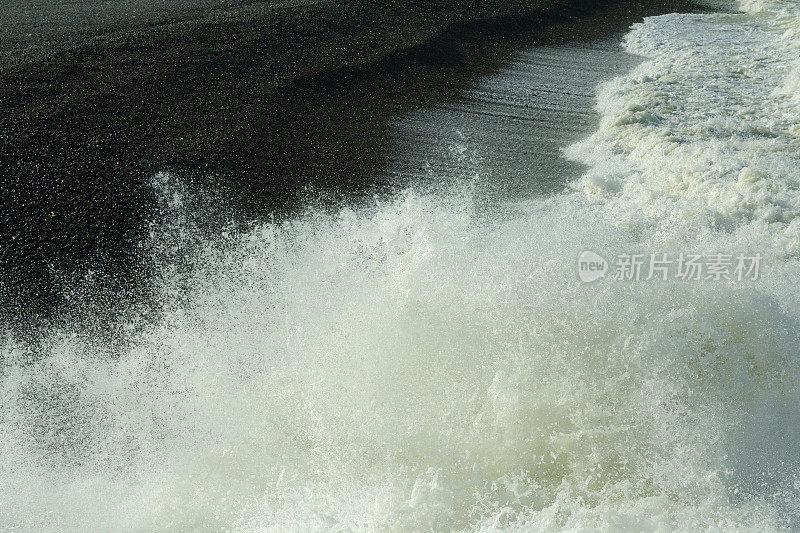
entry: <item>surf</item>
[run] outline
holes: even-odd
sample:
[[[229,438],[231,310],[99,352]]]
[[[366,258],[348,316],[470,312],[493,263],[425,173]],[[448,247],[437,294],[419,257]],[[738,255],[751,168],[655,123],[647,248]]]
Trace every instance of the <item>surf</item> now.
[[[748,2],[741,14],[670,15],[647,19],[629,32],[624,46],[645,59],[637,68],[600,87],[597,104],[602,119],[596,133],[566,149],[567,156],[587,165],[587,171],[564,192],[509,202],[498,217],[484,216],[471,176],[433,192],[411,187],[359,207],[311,208],[299,217],[206,235],[191,196],[174,176],[162,173],[152,180],[167,215],[153,230],[150,247],[156,264],[157,320],[143,324],[135,315],[123,324],[127,342],[113,350],[64,318],[35,348],[6,334],[0,368],[0,517],[11,529],[202,530],[630,530],[789,529],[797,526],[800,425],[800,338],[797,113],[793,75],[781,66],[798,53],[798,13],[790,2]],[[587,285],[577,278],[577,258],[587,249],[609,257],[632,253],[726,252],[761,253],[766,267],[760,279],[746,282],[616,281],[609,277]],[[178,253],[189,257],[182,269],[163,259]]]

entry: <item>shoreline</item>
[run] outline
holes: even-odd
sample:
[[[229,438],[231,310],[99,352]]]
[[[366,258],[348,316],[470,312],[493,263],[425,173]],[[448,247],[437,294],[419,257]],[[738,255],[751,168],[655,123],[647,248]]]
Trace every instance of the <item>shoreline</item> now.
[[[1,208],[10,215],[11,232],[2,234],[0,296],[12,316],[49,316],[62,300],[60,283],[87,270],[102,271],[109,293],[147,283],[138,246],[145,238],[149,224],[157,220],[150,180],[157,171],[175,171],[198,190],[216,190],[241,220],[291,215],[310,197],[322,192],[328,199],[352,201],[393,184],[380,172],[386,163],[391,120],[411,110],[450,100],[501,66],[517,50],[542,44],[592,39],[622,31],[641,17],[668,11],[699,9],[691,1],[673,0],[669,5],[645,6],[618,0],[592,10],[581,8],[457,24],[424,43],[365,65],[338,68],[296,78],[290,85],[271,86],[249,47],[231,38],[222,57],[200,57],[189,53],[204,42],[202,31],[162,54],[156,63],[145,49],[123,45],[77,55],[14,79],[4,70],[0,99],[11,111],[0,124],[7,134],[0,140],[0,172],[6,185]],[[231,37],[244,29],[233,24],[226,34]],[[218,33],[213,37],[224,43],[227,39]]]

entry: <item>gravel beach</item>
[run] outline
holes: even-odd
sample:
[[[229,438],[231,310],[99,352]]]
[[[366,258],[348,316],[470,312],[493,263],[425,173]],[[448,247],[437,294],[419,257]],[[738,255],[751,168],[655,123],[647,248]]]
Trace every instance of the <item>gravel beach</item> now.
[[[503,64],[514,52],[528,46],[613,35],[647,14],[688,8],[688,2],[579,2],[553,9],[555,2],[336,2],[171,1],[59,2],[5,2],[0,7],[0,108],[0,213],[0,295],[10,316],[48,315],[62,296],[64,281],[94,271],[112,293],[145,277],[137,246],[160,215],[153,207],[152,177],[161,170],[179,173],[184,181],[228,199],[243,220],[290,214],[310,197],[350,198],[390,185],[380,171],[386,164],[389,121],[409,110],[447,100]]]

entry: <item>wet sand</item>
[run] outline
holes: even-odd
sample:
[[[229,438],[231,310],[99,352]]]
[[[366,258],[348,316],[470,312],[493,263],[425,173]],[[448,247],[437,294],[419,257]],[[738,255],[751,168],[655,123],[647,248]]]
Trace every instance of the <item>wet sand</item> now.
[[[642,6],[634,2],[585,3],[566,9],[465,22],[457,9],[404,11],[398,3],[386,10],[376,2],[364,4],[375,14],[360,19],[347,11],[348,3],[316,2],[282,10],[256,2],[197,13],[161,13],[140,27],[94,26],[70,36],[51,35],[33,47],[21,47],[5,34],[3,44],[16,50],[0,69],[0,101],[3,105],[0,168],[2,179],[2,296],[7,316],[48,317],[60,301],[63,281],[92,269],[103,281],[98,285],[110,294],[139,287],[148,275],[138,248],[151,222],[158,219],[149,182],[156,171],[176,172],[194,187],[216,191],[239,220],[290,214],[308,198],[322,192],[330,199],[356,201],[361,195],[391,188],[394,179],[386,173],[392,121],[409,111],[451,100],[502,66],[515,52],[532,46],[594,40],[615,35],[646,15],[697,8],[688,2],[669,1]],[[16,39],[28,28],[20,21]],[[470,16],[491,15],[489,8]]]

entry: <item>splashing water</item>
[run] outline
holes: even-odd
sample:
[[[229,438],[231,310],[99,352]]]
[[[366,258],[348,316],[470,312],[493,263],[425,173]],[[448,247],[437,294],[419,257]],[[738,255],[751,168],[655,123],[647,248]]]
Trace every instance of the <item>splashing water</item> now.
[[[475,215],[470,191],[431,195],[408,190],[367,208],[314,211],[283,224],[261,224],[206,240],[191,224],[169,175],[157,178],[178,217],[165,230],[164,258],[176,249],[190,250],[190,265],[180,273],[165,264],[160,284],[161,317],[146,328],[133,324],[126,347],[111,357],[102,345],[64,324],[34,350],[6,334],[0,361],[0,523],[14,530],[623,530],[776,529],[796,527],[800,509],[800,359],[800,270],[798,266],[798,118],[795,71],[784,67],[798,52],[798,19],[793,3],[749,2],[749,14],[673,15],[648,19],[627,36],[628,49],[648,57],[636,70],[602,87],[598,104],[604,118],[597,133],[567,151],[591,167],[570,193],[515,203],[515,215],[487,221]],[[651,283],[579,282],[574,262],[586,248],[603,252],[760,251],[767,267],[760,280],[748,283],[659,281]]]

